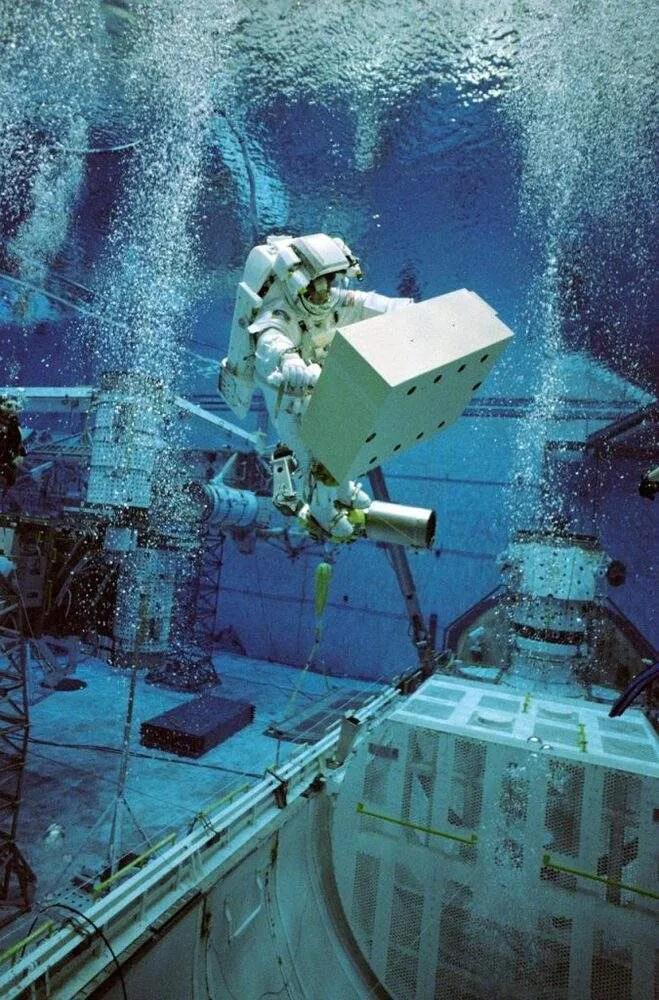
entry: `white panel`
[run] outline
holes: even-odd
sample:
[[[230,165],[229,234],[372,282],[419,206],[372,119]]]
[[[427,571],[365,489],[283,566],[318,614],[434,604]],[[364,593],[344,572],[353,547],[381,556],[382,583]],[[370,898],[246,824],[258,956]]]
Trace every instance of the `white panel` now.
[[[302,424],[302,437],[312,454],[325,465],[337,480],[363,473],[411,447],[436,435],[459,417],[512,336],[511,332],[497,317],[495,312],[476,294],[464,289],[345,327],[337,332]]]
[[[605,706],[513,694],[494,686],[434,676],[359,743],[339,791],[333,827],[333,852],[338,888],[355,937],[394,1000],[491,1000],[492,996],[515,1000],[629,1000],[651,995],[658,893],[656,837],[652,838],[659,770],[656,737],[646,719],[636,711],[626,720],[609,719]],[[363,884],[366,872],[371,877],[368,892]]]

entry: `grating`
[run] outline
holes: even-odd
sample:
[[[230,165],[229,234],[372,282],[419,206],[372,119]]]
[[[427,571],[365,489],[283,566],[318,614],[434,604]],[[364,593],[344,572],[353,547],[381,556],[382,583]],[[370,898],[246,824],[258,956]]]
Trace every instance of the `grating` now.
[[[279,740],[300,743],[315,743],[324,736],[348,713],[356,711],[373,699],[374,695],[373,691],[364,691],[353,689],[342,689],[340,694],[334,692],[310,706],[279,722],[272,723],[264,730],[265,734]]]
[[[356,939],[380,981],[394,1000],[635,1000],[654,996],[654,961],[659,892],[657,877],[657,768],[644,761],[612,756],[601,744],[598,709],[584,714],[581,705],[537,702],[499,695],[482,705],[483,687],[449,679],[452,697],[445,699],[441,681],[434,678],[419,690],[419,715],[415,714],[414,694],[357,745],[339,789],[332,829],[332,846],[339,893]],[[545,744],[532,736],[537,725],[580,727],[580,746]],[[470,720],[484,711],[512,714],[512,732],[499,733]],[[657,737],[640,721],[618,738],[647,746]],[[444,709],[450,703],[454,714],[447,722]],[[433,700],[441,711],[432,717]]]

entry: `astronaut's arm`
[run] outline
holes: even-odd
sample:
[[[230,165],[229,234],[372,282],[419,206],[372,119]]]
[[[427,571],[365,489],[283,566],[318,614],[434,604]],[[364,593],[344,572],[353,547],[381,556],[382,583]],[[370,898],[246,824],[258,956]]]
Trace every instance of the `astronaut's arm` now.
[[[294,392],[310,388],[314,386],[320,374],[320,366],[316,364],[307,364],[290,338],[277,329],[267,329],[258,335],[255,354],[255,371],[259,379],[272,387],[281,388],[286,392]]]
[[[412,298],[394,298],[383,295],[374,291],[364,292],[357,290],[349,290],[343,292],[341,305],[342,309],[342,322],[353,323],[404,308],[414,303]]]

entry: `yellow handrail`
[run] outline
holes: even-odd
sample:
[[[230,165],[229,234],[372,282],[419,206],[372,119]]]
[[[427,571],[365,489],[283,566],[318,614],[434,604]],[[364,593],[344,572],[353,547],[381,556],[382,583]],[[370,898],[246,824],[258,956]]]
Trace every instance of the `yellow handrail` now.
[[[231,791],[219,799],[214,801],[203,810],[201,810],[196,813],[194,818],[207,816],[211,812],[223,805],[231,802],[233,799],[247,790],[251,787],[248,783]]]
[[[107,878],[101,882],[95,883],[92,891],[96,895],[103,891],[114,882],[125,875],[129,871],[138,866],[156,852],[168,843],[176,839],[177,833],[173,832],[155,844],[142,854],[132,860]]]
[[[474,833],[467,837],[438,830],[433,828],[415,824],[410,821],[393,817],[366,809],[362,803],[358,803],[356,809],[359,814],[375,818],[411,829],[416,830],[462,843],[473,845],[478,841],[478,836]]]
[[[574,868],[553,862],[549,854],[543,854],[543,867],[585,878],[589,880],[598,882],[605,885],[632,892],[645,897],[653,899],[659,899],[659,894],[654,892],[610,879],[604,876],[596,875],[581,869]]]
[[[4,963],[36,940],[50,933],[58,925],[53,921],[47,921],[30,934],[0,954],[0,964]]]

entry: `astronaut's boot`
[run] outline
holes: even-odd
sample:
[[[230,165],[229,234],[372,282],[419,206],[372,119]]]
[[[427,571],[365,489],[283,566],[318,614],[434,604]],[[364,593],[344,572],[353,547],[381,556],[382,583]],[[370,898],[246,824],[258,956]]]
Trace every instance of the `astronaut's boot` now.
[[[271,459],[273,482],[273,504],[280,512],[287,516],[293,516],[298,513],[302,504],[295,488],[293,475],[299,466],[292,451],[288,446],[280,442],[276,445]]]
[[[339,542],[351,539],[355,530],[348,516],[349,511],[344,506],[337,502],[337,492],[335,486],[328,486],[316,481],[313,487],[311,498],[309,503],[301,513],[306,519],[310,531],[313,535],[313,523],[319,526],[325,536]]]

